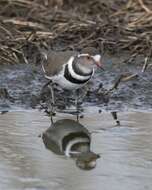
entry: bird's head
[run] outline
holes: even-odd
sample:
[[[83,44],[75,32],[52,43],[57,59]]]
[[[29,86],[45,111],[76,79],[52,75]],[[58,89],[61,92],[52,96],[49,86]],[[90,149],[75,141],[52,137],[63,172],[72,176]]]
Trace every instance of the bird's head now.
[[[88,54],[80,54],[78,55],[79,63],[85,65],[87,67],[94,68],[98,68],[103,69],[101,59],[101,55],[99,54],[94,55]]]
[[[99,50],[93,47],[85,47],[87,48],[83,48],[81,52],[81,54],[88,54],[93,58],[94,62],[92,63],[97,67],[95,68],[99,68],[103,70],[104,70],[103,67],[102,58],[101,57],[101,53],[98,51]]]
[[[95,69],[95,70],[99,68],[100,69],[104,70],[102,65],[101,56],[99,52],[94,48],[86,48],[84,49],[80,52],[80,53],[76,55],[73,62],[76,64],[79,69],[87,73],[88,72],[89,72]]]
[[[93,152],[85,152],[80,154],[79,153],[77,160],[76,158],[76,163],[77,167],[79,167],[81,169],[86,170],[90,170],[96,167],[96,160],[100,158],[100,155]]]

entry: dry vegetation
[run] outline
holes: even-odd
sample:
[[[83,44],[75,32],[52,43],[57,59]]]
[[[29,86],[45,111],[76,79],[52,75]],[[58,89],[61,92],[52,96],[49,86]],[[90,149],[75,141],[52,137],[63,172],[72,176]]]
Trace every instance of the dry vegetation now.
[[[151,57],[152,53],[152,0],[118,0],[114,1],[94,0],[84,0],[82,1],[66,0],[2,0],[0,2],[0,63],[16,63],[27,62],[29,57],[32,57],[32,62],[38,62],[39,54],[39,50],[44,48],[63,49],[80,49],[87,46],[95,46],[103,52],[118,53],[122,51],[129,51],[130,55],[130,59],[132,59],[138,55],[143,54],[147,58]]]

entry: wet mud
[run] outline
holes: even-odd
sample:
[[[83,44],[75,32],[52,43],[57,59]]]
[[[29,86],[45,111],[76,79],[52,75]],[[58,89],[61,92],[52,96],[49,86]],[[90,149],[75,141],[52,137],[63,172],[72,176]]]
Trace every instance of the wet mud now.
[[[98,71],[95,75],[91,82],[90,89],[89,93],[84,97],[82,106],[98,105],[101,109],[106,110],[116,110],[120,111],[131,110],[147,110],[147,111],[152,109],[152,70],[150,69],[146,70],[146,72],[142,73],[143,62],[141,58],[136,59],[135,64],[124,63],[127,55],[123,55],[120,57],[116,56],[104,55],[103,59],[105,71]],[[3,111],[15,109],[15,107],[30,108],[38,108],[42,102],[47,106],[47,102],[50,98],[50,94],[48,89],[43,89],[43,87],[48,81],[44,76],[40,65],[24,64],[17,65],[0,65],[0,110]],[[105,96],[101,93],[97,93],[98,86],[103,86],[103,91],[110,89],[119,76],[127,73],[132,74],[136,74],[138,76],[129,81],[120,83],[117,89],[109,96]],[[65,108],[64,102],[70,107],[73,103],[75,98],[75,94],[71,92],[70,97],[68,92],[58,89],[56,92],[56,101],[60,109],[64,110]]]

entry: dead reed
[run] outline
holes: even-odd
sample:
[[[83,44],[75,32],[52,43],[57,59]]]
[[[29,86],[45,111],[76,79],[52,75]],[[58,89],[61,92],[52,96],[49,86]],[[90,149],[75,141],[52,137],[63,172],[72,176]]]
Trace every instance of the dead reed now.
[[[28,63],[29,61],[36,62],[38,59],[29,58],[31,57],[40,55],[40,50],[45,48],[47,49],[51,48],[56,49],[80,49],[87,46],[93,46],[104,52],[117,53],[123,51],[128,51],[130,54],[129,60],[137,56],[143,54],[147,60],[152,57],[152,4],[151,0],[118,0],[107,3],[101,0],[96,0],[80,2],[68,1],[55,1],[44,0],[40,1],[36,0],[0,0],[0,64],[7,63],[5,64]]]

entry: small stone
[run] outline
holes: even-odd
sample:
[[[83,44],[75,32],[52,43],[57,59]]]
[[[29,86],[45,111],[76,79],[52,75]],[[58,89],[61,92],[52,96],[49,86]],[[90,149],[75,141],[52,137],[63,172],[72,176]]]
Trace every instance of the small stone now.
[[[98,113],[102,113],[102,110],[100,109],[99,108]]]
[[[84,119],[84,115],[80,115],[81,120],[83,117]]]
[[[54,112],[53,111],[52,116],[56,116],[56,113]]]

